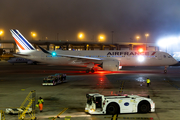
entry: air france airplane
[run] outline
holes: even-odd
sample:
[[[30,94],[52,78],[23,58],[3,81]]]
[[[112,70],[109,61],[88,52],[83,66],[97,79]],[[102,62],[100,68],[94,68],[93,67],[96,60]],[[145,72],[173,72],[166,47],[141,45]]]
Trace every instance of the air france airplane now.
[[[38,62],[27,59],[23,58],[17,58],[15,57],[8,60],[9,63],[12,63],[13,66],[15,62],[16,63],[20,63],[33,64],[38,64],[36,63]]]
[[[164,72],[166,73],[167,72],[167,68],[169,65],[173,65],[177,63],[177,62],[172,56],[167,53],[158,51],[145,51],[125,50],[102,50],[82,51],[66,51],[62,50],[52,51],[47,51],[41,47],[39,45],[39,48],[43,51],[37,51],[19,31],[15,29],[11,29],[10,31],[17,45],[20,52],[13,55],[20,57],[32,60],[32,61],[36,61],[40,62],[54,65],[75,66],[86,67],[87,69],[86,71],[87,73],[91,71],[93,74],[95,66],[99,66],[100,67],[104,70],[111,71],[117,71],[123,66],[165,66]]]

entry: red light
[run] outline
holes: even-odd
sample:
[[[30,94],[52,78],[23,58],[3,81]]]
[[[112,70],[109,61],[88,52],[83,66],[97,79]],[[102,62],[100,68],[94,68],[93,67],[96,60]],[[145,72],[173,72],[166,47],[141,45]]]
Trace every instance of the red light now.
[[[100,81],[103,81],[103,78],[100,78]]]
[[[104,99],[103,105],[105,105],[105,101]]]
[[[99,71],[95,72],[102,75],[111,73],[111,71],[97,70]]]
[[[139,53],[140,51],[140,53],[144,51],[143,48],[139,48],[138,51]]]

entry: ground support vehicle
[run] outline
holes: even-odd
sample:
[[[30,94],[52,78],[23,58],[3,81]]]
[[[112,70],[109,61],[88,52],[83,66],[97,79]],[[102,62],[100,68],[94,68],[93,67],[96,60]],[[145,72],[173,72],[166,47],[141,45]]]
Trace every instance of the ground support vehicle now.
[[[2,110],[0,110],[0,120],[7,120],[5,118],[4,111]]]
[[[155,112],[155,103],[150,98],[142,97],[141,97],[137,95],[133,95],[115,96],[105,96],[98,93],[95,93],[91,94],[86,94],[87,100],[86,106],[84,111],[90,114],[110,114],[112,115],[122,113],[135,113],[137,112],[142,113]]]
[[[13,54],[9,53],[2,53],[4,54],[0,55],[0,59],[3,60],[7,61],[8,60],[11,58],[15,57]]]
[[[54,85],[52,86],[59,84],[63,82],[67,82],[66,78],[66,74],[60,73],[56,73],[58,74],[48,76],[47,78],[44,78],[42,85]]]
[[[26,109],[24,108],[6,108],[5,113],[10,114],[17,114],[21,113]],[[26,113],[31,113],[32,112],[32,108],[28,108]]]

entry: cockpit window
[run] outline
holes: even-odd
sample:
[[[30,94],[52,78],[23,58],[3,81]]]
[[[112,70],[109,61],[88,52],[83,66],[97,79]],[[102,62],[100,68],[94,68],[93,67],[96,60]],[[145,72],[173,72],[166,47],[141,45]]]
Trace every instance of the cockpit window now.
[[[172,56],[170,55],[168,55],[168,58],[172,58]]]

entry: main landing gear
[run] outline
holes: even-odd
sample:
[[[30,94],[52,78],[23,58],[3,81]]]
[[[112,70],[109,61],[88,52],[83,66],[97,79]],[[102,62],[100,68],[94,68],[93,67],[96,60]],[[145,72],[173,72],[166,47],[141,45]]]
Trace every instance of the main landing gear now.
[[[91,69],[87,69],[86,72],[87,73],[91,72],[92,73],[96,72],[95,71],[93,68]]]

